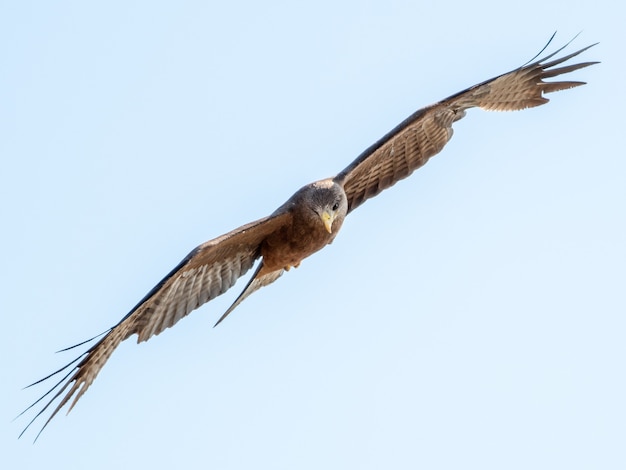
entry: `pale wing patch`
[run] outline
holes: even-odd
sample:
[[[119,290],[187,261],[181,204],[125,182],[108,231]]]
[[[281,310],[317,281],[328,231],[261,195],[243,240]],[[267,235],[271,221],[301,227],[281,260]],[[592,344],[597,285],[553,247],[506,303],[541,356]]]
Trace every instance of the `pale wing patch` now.
[[[209,265],[203,265],[184,270],[177,275],[152,298],[145,303],[134,315],[136,318],[134,332],[138,334],[138,342],[142,342],[172,326],[189,313],[203,304],[224,293],[235,284],[238,279],[252,267],[255,258],[248,253],[238,253],[237,256]]]
[[[438,153],[446,144],[452,136],[452,123],[463,115],[449,109],[441,109],[412,124],[403,132],[385,142],[374,154],[348,175],[344,184],[344,188],[348,197],[351,211],[367,199],[375,196],[398,181],[407,177],[427,162],[429,158]]]

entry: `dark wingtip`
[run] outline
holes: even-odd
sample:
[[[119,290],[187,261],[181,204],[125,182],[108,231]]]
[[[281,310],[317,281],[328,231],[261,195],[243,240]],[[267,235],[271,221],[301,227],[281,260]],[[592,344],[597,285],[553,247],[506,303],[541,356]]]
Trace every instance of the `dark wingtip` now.
[[[55,353],[59,353],[71,350],[81,346],[90,342],[108,333],[113,329],[111,328],[108,329],[93,337],[76,344],[57,351]]]
[[[22,388],[25,389],[29,388],[41,383],[70,368],[69,372],[65,375],[53,386],[44,394],[15,417],[13,421],[19,418],[38,404],[52,393],[56,391],[56,393],[23,429],[18,437],[19,440],[31,426],[50,406],[56,399],[66,388],[71,381],[67,382],[68,378],[75,372],[77,365],[75,364],[92,351],[95,346],[93,346],[82,353],[64,366],[48,375]],[[57,353],[70,350],[90,342],[110,332],[111,328],[102,333],[75,345],[57,351]],[[50,421],[57,413],[64,402],[59,406],[47,420],[34,439],[33,443],[36,441]],[[61,389],[57,390],[61,385]]]
[[[556,37],[557,31],[555,30],[547,42],[538,53],[525,63],[522,67],[523,67],[532,63],[536,60],[537,60],[540,55],[547,49],[554,39]],[[577,36],[581,33],[578,33],[572,40]]]

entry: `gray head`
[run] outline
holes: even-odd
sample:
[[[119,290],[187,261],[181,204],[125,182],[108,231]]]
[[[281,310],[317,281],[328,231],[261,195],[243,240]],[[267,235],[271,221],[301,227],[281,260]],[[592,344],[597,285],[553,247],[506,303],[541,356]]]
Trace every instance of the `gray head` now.
[[[333,179],[325,179],[306,185],[293,195],[287,203],[293,211],[295,208],[297,217],[308,219],[311,223],[320,222],[326,230],[334,236],[340,228],[347,213],[348,205],[346,195],[342,187],[331,180]]]

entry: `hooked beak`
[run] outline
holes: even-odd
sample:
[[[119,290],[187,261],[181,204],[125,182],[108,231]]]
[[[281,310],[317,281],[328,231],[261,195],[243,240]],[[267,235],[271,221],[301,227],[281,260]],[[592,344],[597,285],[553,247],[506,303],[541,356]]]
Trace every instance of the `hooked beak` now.
[[[331,213],[325,210],[324,210],[320,216],[328,233],[332,233],[332,224],[334,220],[336,215],[335,213]]]

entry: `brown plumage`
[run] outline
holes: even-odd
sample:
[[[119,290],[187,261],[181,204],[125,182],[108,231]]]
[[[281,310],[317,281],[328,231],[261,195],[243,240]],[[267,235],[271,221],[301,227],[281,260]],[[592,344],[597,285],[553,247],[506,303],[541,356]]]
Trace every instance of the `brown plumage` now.
[[[549,62],[562,48],[542,59],[481,83],[417,111],[365,151],[338,175],[303,187],[272,214],[198,246],[135,306],[120,322],[106,332],[103,337],[74,361],[35,384],[69,369],[68,373],[47,393],[32,405],[28,410],[52,393],[52,397],[27,426],[23,433],[58,397],[62,397],[41,430],[73,396],[71,409],[91,384],[114,350],[121,342],[136,334],[140,343],[170,327],[193,310],[226,291],[260,259],[258,267],[243,291],[216,324],[220,323],[236,306],[254,291],[275,281],[286,270],[299,265],[302,260],[332,242],[339,230],[346,215],[365,201],[409,175],[442,149],[452,136],[452,124],[463,117],[467,108],[478,107],[487,110],[518,110],[547,103],[543,94],[583,85],[578,81],[559,81],[547,82],[543,80],[580,69],[597,62],[587,62],[554,68],[593,46],[588,47]]]

